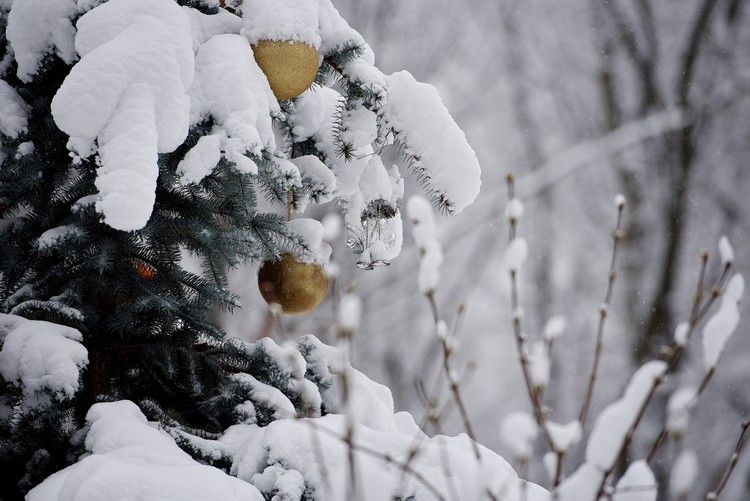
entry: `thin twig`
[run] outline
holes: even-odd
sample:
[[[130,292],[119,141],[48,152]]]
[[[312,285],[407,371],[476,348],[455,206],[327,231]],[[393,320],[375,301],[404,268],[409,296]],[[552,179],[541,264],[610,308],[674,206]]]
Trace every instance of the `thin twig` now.
[[[608,277],[608,283],[603,304],[599,310],[599,322],[597,327],[595,353],[592,367],[584,399],[580,410],[578,419],[582,428],[584,427],[589,411],[595,385],[598,375],[598,370],[603,348],[603,340],[604,330],[610,307],[615,282],[618,275],[615,269],[617,254],[619,243],[622,239],[624,235],[621,229],[624,204],[618,204],[617,211],[617,220],[615,228],[612,234],[613,242],[612,252]]]
[[[698,283],[684,344],[678,344],[673,340],[670,346],[666,351],[670,356],[669,365],[669,372],[673,371],[685,351],[695,329],[700,320],[707,314],[710,307],[721,294],[721,288],[727,277],[731,266],[725,265],[722,273],[713,289],[710,297],[706,304],[702,304],[705,297],[704,284],[709,254],[705,250],[701,255],[701,264]],[[649,450],[646,462],[650,463],[669,434],[665,422]],[[715,366],[707,371],[694,398],[696,400],[700,397],[715,373]]]
[[[705,497],[705,501],[717,501],[721,493],[725,487],[738,462],[745,443],[745,435],[750,427],[750,420],[746,420],[741,423],[741,432],[733,453],[730,458],[725,474],[715,490],[707,493]]]
[[[539,392],[535,391],[528,366],[529,364],[525,342],[521,324],[521,315],[519,314],[518,279],[516,270],[510,270],[511,300],[511,305],[512,325],[524,381],[533,410],[534,415],[538,425],[542,430],[544,436],[550,450],[554,450],[554,443],[546,425],[546,417],[542,407],[542,403]],[[515,199],[514,174],[508,174],[506,178],[508,193],[508,200],[511,201]],[[509,218],[509,241],[513,241],[516,237],[517,231],[517,219],[513,217]]]
[[[476,436],[473,430],[463,399],[461,395],[459,383],[453,372],[451,365],[451,357],[453,350],[448,341],[447,332],[443,335],[439,335],[438,338],[441,346],[443,358],[443,368],[450,392],[457,407],[464,427],[471,441],[473,450],[477,459],[481,459],[481,455],[476,440]],[[439,311],[433,293],[430,291],[425,294],[433,313],[433,318],[437,329],[441,321],[439,315]]]

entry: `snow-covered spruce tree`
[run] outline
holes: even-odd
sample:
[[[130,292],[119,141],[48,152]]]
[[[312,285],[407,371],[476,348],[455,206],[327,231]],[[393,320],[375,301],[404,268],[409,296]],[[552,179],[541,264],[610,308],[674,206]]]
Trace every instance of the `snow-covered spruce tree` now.
[[[386,264],[400,251],[403,184],[397,167],[385,168],[378,151],[395,143],[440,210],[455,214],[471,203],[479,190],[479,169],[474,154],[431,86],[416,82],[408,73],[381,74],[365,41],[339,15],[329,0],[174,0],[15,0],[0,2],[0,216],[0,305],[0,462],[3,500],[19,498],[51,473],[77,461],[85,453],[98,453],[99,425],[114,415],[134,417],[135,428],[145,418],[161,423],[194,457],[244,477],[268,496],[282,489],[265,477],[254,481],[252,468],[239,471],[226,451],[196,445],[197,437],[215,438],[234,423],[266,426],[282,417],[316,416],[344,410],[334,399],[321,397],[332,386],[330,364],[314,339],[303,340],[292,353],[269,342],[250,344],[224,339],[222,330],[206,318],[212,307],[236,307],[236,299],[227,288],[226,270],[243,261],[272,261],[287,253],[300,262],[323,266],[328,258],[319,222],[300,218],[288,224],[281,215],[258,211],[258,193],[298,213],[309,204],[337,200],[344,210],[350,243],[364,269]],[[315,499],[315,487],[307,477],[301,479],[301,498]],[[294,66],[301,57],[309,76]],[[203,267],[187,266],[198,258]]]

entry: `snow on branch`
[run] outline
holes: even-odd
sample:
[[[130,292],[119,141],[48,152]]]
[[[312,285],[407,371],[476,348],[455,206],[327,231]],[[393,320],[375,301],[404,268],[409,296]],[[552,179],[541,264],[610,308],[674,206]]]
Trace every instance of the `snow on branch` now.
[[[52,114],[58,127],[71,137],[68,145],[75,158],[87,158],[98,150],[100,163],[96,184],[100,194],[97,210],[104,214],[105,222],[114,228],[126,231],[142,228],[149,219],[155,199],[156,182],[158,174],[157,153],[172,151],[184,141],[188,130],[190,114],[190,98],[186,95],[194,74],[193,43],[189,18],[177,4],[168,0],[112,0],[84,14],[78,21],[75,47],[81,59],[71,70],[52,101]]]
[[[449,214],[459,213],[474,201],[479,192],[480,184],[480,167],[474,151],[442,102],[435,88],[428,84],[418,82],[405,70],[386,77],[388,96],[388,101],[383,111],[384,118],[395,133],[398,141],[403,145],[404,151],[411,166],[435,203]]]
[[[82,336],[78,330],[68,327],[47,322],[28,320],[14,315],[0,314],[0,376],[9,383],[21,389],[22,393],[21,410],[35,409],[48,406],[53,398],[60,401],[72,399],[79,388],[81,371],[88,365],[88,353],[85,347],[81,344]]]

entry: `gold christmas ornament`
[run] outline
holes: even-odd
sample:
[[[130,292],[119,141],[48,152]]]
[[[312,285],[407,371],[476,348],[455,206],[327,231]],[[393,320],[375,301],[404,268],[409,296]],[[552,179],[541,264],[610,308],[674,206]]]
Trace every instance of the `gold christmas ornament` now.
[[[258,283],[261,294],[267,303],[271,304],[275,303],[279,304],[284,314],[295,314],[307,312],[316,307],[323,299],[327,291],[329,280],[323,266],[313,263],[300,263],[294,255],[284,253],[279,261],[267,261],[261,266],[258,276]]]
[[[318,70],[318,54],[315,48],[301,42],[261,40],[252,46],[256,62],[268,79],[271,88],[277,100],[285,100],[298,96],[312,85]]]

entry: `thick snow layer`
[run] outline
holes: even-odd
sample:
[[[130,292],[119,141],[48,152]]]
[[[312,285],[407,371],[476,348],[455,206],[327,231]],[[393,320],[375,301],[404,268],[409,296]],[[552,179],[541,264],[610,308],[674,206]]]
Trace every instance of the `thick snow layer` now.
[[[727,285],[722,295],[719,309],[711,316],[704,326],[703,333],[704,366],[708,370],[716,367],[727,342],[739,325],[739,306],[744,290],[744,280],[741,274],[735,274]]]
[[[243,373],[233,374],[233,378],[241,383],[250,389],[249,393],[253,402],[260,404],[274,411],[273,415],[274,419],[282,419],[296,417],[296,412],[294,406],[287,396],[286,396],[277,388],[264,383],[258,380],[250,374]]]
[[[615,492],[612,497],[612,501],[656,501],[658,489],[654,475],[645,460],[640,460],[632,463],[618,482],[615,488]]]
[[[627,434],[638,415],[640,409],[648,397],[657,380],[663,376],[667,368],[667,363],[660,361],[652,361],[641,366],[633,375],[621,398],[604,409],[597,419],[588,441],[586,452],[586,462],[596,466],[603,471],[609,471],[615,464]]]
[[[4,80],[0,80],[0,133],[14,139],[27,130],[27,114],[29,107],[27,103],[19,96],[15,89]]]
[[[42,321],[34,321],[11,315],[0,314],[0,342],[2,346],[0,353],[0,374],[4,380],[22,388],[24,399],[21,407],[32,408],[46,405],[49,401],[49,394],[60,400],[72,398],[79,387],[80,372],[88,363],[88,354],[86,348],[81,344],[82,336],[78,330]]]
[[[99,501],[105,499],[128,499],[137,500],[178,499],[182,501],[203,501],[209,499],[219,499],[223,501],[262,501],[263,497],[256,488],[249,484],[224,473],[219,469],[197,463],[178,447],[172,438],[149,423],[137,407],[128,401],[95,404],[86,416],[90,427],[85,443],[86,448],[91,454],[76,463],[49,477],[28,494],[27,501]]]
[[[245,0],[243,4],[243,26],[241,32],[253,45],[261,40],[286,41],[301,42],[316,48],[320,46],[321,40],[318,30],[318,22],[319,0]]]
[[[8,24],[6,30],[6,36],[14,52],[14,56],[17,63],[17,76],[24,82],[30,82],[45,57],[51,54],[55,54],[68,64],[73,63],[77,58],[74,42],[75,30],[71,21],[77,12],[77,6],[75,0],[15,0],[8,15]]]
[[[443,104],[435,88],[431,85],[418,82],[407,72],[398,72],[387,77],[388,99],[385,112],[391,125],[398,134],[398,139],[404,144],[406,153],[413,159],[413,167],[422,177],[433,198],[450,213],[458,213],[473,202],[479,192],[480,184],[480,167],[474,151],[468,143],[464,134],[455,122]]]
[[[427,437],[416,425],[412,416],[402,412],[394,415],[391,392],[350,367],[343,352],[310,336],[299,339],[297,349],[280,346],[268,339],[252,344],[236,340],[236,346],[254,355],[260,348],[284,370],[296,377],[307,375],[319,383],[307,379],[306,393],[322,393],[328,415],[275,420],[263,428],[251,422],[229,426],[218,440],[199,437],[180,429],[164,428],[148,421],[134,403],[124,401],[94,404],[88,412],[84,443],[87,453],[76,463],[46,479],[29,494],[28,501],[64,500],[83,501],[106,499],[252,500],[273,499],[278,501],[300,499],[300,493],[313,491],[315,499],[387,501],[396,497],[418,501],[434,500],[448,492],[456,492],[459,499],[483,499],[488,491],[504,501],[549,501],[549,494],[538,486],[520,481],[507,462],[483,446],[474,447],[467,435]],[[294,412],[290,401],[278,391],[242,373],[235,375],[251,385],[256,393],[266,393],[272,408]],[[231,464],[230,473],[238,478],[228,476],[219,469],[197,463],[176,445],[175,437],[206,458],[223,459]],[[340,401],[341,387],[335,384],[343,370],[348,375],[350,400],[345,404]],[[357,491],[349,492],[350,451],[354,458]],[[17,321],[12,317],[0,316],[0,332],[4,332]],[[240,412],[250,416],[254,407],[246,402]],[[343,438],[351,430],[352,452]],[[408,461],[411,473],[404,471],[398,464]],[[351,414],[340,414],[342,408]]]
[[[406,461],[413,446],[420,450],[409,466],[429,482],[431,488],[439,493],[450,492],[449,482],[463,499],[481,499],[487,488],[494,493],[503,492],[503,500],[519,500],[519,481],[507,462],[487,449],[480,447],[482,461],[477,461],[467,436],[424,438],[415,440],[414,435],[392,431],[388,432],[373,430],[363,426],[355,426],[354,433],[357,492],[354,498],[361,501],[393,499],[394,494],[404,499],[414,496],[414,500],[432,500],[437,498],[427,486],[385,459],[386,455],[397,461]],[[340,439],[345,435],[346,421],[342,415],[329,415],[321,418],[297,420],[276,421],[263,428],[248,426],[251,431],[237,448],[231,472],[267,492],[281,487],[277,479],[283,474],[295,471],[310,485],[315,488],[316,496],[322,499],[352,499],[347,491],[349,472],[348,446]],[[528,484],[528,501],[541,500],[546,493],[534,485]],[[295,481],[289,489],[298,489],[299,484]],[[372,453],[366,454],[357,448],[365,448]],[[296,499],[293,497],[279,497],[283,499]]]
[[[96,183],[101,199],[97,207],[112,228],[128,231],[143,228],[151,214],[158,173],[157,153],[173,151],[187,136],[191,104],[186,92],[192,81],[194,70],[190,22],[184,11],[170,0],[112,0],[87,12],[77,23],[76,48],[81,59],[73,68],[52,101],[52,114],[58,126],[70,136],[69,147],[76,156],[87,157],[94,153],[98,142],[101,164]]]

